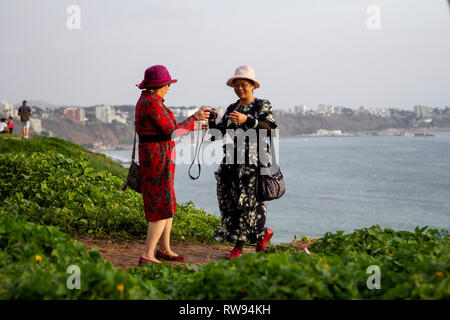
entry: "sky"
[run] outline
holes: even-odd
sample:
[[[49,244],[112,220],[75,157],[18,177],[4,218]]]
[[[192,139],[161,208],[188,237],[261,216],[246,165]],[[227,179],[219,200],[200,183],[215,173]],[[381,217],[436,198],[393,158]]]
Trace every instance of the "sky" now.
[[[233,90],[225,85],[238,66],[251,65],[262,88],[255,89],[255,96],[270,100],[274,109],[304,105],[316,110],[319,103],[356,108],[360,106],[402,108],[410,110],[417,104],[438,107],[450,106],[450,12],[447,0],[270,0],[135,0],[131,1],[93,0],[84,1],[24,0],[1,0],[0,5],[0,98],[8,101],[41,100],[59,105],[84,106],[100,104],[135,104],[141,92],[135,85],[142,81],[145,69],[152,65],[164,64],[178,83],[171,86],[164,103],[169,106],[195,105],[226,106],[238,100]],[[70,5],[77,6],[80,15],[68,10]]]

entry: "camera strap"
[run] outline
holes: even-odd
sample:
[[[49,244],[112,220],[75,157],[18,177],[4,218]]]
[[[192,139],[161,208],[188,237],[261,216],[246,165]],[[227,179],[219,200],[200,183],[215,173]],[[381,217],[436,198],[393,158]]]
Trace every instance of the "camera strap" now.
[[[198,163],[198,176],[196,177],[192,176],[191,173],[191,169],[194,163],[196,158],[198,158],[198,154],[202,144],[205,136],[207,132],[207,130],[203,133],[200,132],[204,130],[201,130],[202,126],[200,122],[200,130],[198,130],[199,134],[198,133],[198,138],[196,143],[196,147],[194,155],[194,158],[188,170],[188,174],[191,179],[194,180],[198,179],[200,176],[201,171],[201,167],[200,160]],[[201,141],[200,140],[200,134],[202,134]]]

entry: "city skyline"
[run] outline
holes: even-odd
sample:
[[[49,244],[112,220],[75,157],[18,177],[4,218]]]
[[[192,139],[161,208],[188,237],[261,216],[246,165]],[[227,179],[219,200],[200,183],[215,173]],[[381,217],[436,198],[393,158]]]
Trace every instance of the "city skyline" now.
[[[275,110],[301,104],[316,107],[321,103],[345,106],[356,110],[359,106],[402,107],[410,111],[417,105],[444,107],[450,103],[450,19],[447,0],[429,1],[411,0],[407,4],[383,0],[349,0],[337,3],[331,0],[305,1],[286,1],[281,5],[265,0],[214,2],[203,0],[181,1],[136,1],[131,5],[122,1],[55,1],[23,2],[5,0],[0,3],[0,71],[0,97],[9,101],[44,100],[58,105],[135,104],[140,93],[135,85],[141,81],[146,67],[155,64],[165,64],[178,83],[172,86],[166,98],[166,105],[201,105],[226,106],[237,100],[232,88],[227,87],[225,83],[239,65],[249,64],[253,67],[262,86],[254,92],[256,96],[270,100]],[[79,26],[73,20],[79,10]],[[27,20],[26,24],[16,24],[21,20]]]
[[[391,108],[379,107],[369,107],[361,106],[356,109],[339,106],[320,104],[317,109],[308,108],[306,105],[297,105],[293,107],[281,109],[275,109],[274,113],[289,115],[290,114],[296,114],[309,115],[313,114],[326,116],[331,115],[366,114],[381,117],[389,117],[393,114],[404,111],[415,113],[417,118],[424,118],[436,114],[442,114],[450,111],[450,106],[443,107],[430,107],[423,105],[415,105],[413,110]],[[133,121],[134,115],[133,105],[110,105],[102,104],[91,106],[60,106],[52,109],[29,105],[35,109],[39,108],[41,115],[37,117],[48,119],[50,114],[60,114],[67,118],[81,122],[89,121],[88,112],[96,119],[106,123],[111,123],[115,121],[119,123],[126,124]],[[193,114],[198,108],[198,106],[168,106],[177,118],[183,119]],[[12,116],[18,117],[18,105],[14,105],[4,100],[0,100],[0,115],[5,117]],[[225,108],[223,107],[216,107],[219,115],[224,114]],[[126,111],[120,110],[124,108]]]
[[[417,106],[423,106],[432,109],[442,109],[450,108],[450,104],[440,106],[420,104],[417,103],[411,106],[394,106],[372,105],[357,105],[356,107],[326,103],[320,103],[315,106],[312,106],[299,103],[289,106],[281,106],[274,109],[281,110],[293,110],[302,107],[308,110],[317,111],[321,111],[321,106],[325,107],[344,108],[351,109],[357,111],[362,107],[366,109],[392,109],[414,111]],[[73,104],[57,105],[47,101],[30,99],[32,100],[24,99],[24,100],[28,101],[28,105],[38,107],[43,110],[49,109],[68,108],[89,108],[108,105],[113,107],[122,106],[132,106],[135,104],[112,104],[102,103],[86,105]],[[9,101],[0,97],[1,104],[7,103],[13,105],[16,109],[22,105],[22,101],[18,102]],[[195,107],[200,108],[200,105],[176,105],[166,104],[167,107],[172,108],[186,108]],[[227,106],[220,105],[222,106],[210,106],[213,107],[217,107],[226,108]]]

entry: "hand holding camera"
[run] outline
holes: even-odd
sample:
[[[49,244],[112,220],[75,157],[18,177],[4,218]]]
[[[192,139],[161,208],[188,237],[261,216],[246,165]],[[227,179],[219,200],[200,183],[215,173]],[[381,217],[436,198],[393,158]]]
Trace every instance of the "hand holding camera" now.
[[[233,112],[232,112],[228,115],[228,119],[234,123],[239,125],[245,123],[247,120],[247,115],[244,114],[236,111],[235,109]]]
[[[194,115],[198,121],[204,121],[209,119],[210,115],[210,109],[212,108],[209,108],[202,106],[199,110],[194,113]]]

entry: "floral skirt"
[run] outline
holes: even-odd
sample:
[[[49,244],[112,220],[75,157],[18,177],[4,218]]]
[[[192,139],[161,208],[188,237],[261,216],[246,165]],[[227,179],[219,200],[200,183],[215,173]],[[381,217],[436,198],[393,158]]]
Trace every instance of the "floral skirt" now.
[[[251,243],[255,243],[266,235],[267,231],[265,227],[266,213],[267,212],[265,203],[256,201],[256,183],[257,165],[247,164],[228,164],[222,163],[219,168],[215,173],[217,184],[217,194],[221,218],[221,225],[216,231],[214,235],[215,240],[222,242],[226,241],[231,242],[242,241]]]

